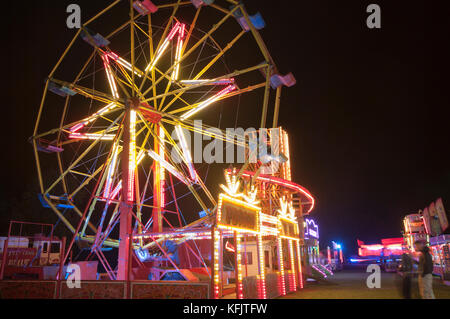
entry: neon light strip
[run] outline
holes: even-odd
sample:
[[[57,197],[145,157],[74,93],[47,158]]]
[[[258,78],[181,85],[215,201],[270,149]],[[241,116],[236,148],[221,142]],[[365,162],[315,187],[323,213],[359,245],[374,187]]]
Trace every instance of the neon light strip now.
[[[114,200],[118,195],[122,188],[122,180],[120,180],[117,185],[111,193],[109,200]],[[141,163],[145,156],[145,155],[144,151],[141,150],[138,154],[136,162],[137,162],[136,167]],[[105,198],[109,198],[107,197],[105,196]]]
[[[109,198],[110,193],[114,174],[116,166],[119,148],[117,143],[115,146],[115,147],[110,165],[108,169],[107,178],[103,197],[105,198]]]
[[[158,161],[160,165],[161,165],[166,169],[173,175],[179,179],[180,181],[189,186],[190,185],[189,181],[185,179],[183,175],[177,171],[174,167],[162,158],[157,154],[151,150],[148,150],[147,152],[149,156],[153,158],[153,160]]]
[[[261,226],[261,232],[265,235],[272,235],[277,236],[279,234],[279,230],[275,227]]]
[[[135,170],[137,165],[136,156],[136,112],[135,110],[130,110],[130,134],[129,157],[128,175],[127,192],[127,199],[130,203],[134,200],[135,178]]]
[[[300,289],[303,289],[304,287],[302,270],[301,255],[300,246],[299,242],[296,242],[295,244],[297,252],[297,260],[299,271],[299,283]]]
[[[219,201],[223,201],[221,200],[225,199],[229,200],[232,203],[237,205],[242,206],[246,208],[252,209],[258,212],[260,211],[260,207],[258,207],[256,206],[245,202],[231,197],[222,193],[222,194],[219,195]],[[218,220],[222,219],[221,218],[221,213],[220,215],[218,211]],[[219,207],[221,206],[220,204]]]
[[[257,180],[264,181],[285,187],[293,189],[303,194],[311,200],[311,206],[307,213],[308,214],[309,213],[314,209],[315,205],[315,200],[313,196],[305,189],[299,185],[292,182],[288,181],[278,178],[270,176],[271,177],[260,175],[257,178]],[[243,176],[247,177],[251,177],[255,174],[246,170],[242,175]]]
[[[110,65],[108,55],[104,54],[102,56],[104,66],[107,76],[111,89],[112,94],[115,99],[118,99],[119,97],[118,91]]]
[[[214,282],[214,297],[215,299],[219,299],[220,288],[219,287],[220,283],[219,268],[219,246],[220,242],[219,238],[220,234],[219,231],[214,231]]]
[[[317,271],[322,275],[325,277],[323,278],[327,278],[327,275],[322,271],[315,265],[312,265],[312,269],[313,268]]]
[[[179,30],[180,26],[181,25],[178,21],[171,31],[168,36],[165,40],[160,48],[155,55],[153,61],[149,64],[145,70],[145,72],[148,72],[152,70],[158,61],[164,53],[166,50],[170,42]]]
[[[259,285],[259,298],[262,299],[267,299],[266,292],[265,273],[265,269],[264,252],[262,238],[261,234],[258,234],[257,237],[258,246],[259,254],[258,253],[259,261],[260,273],[258,277]]]
[[[283,146],[284,150],[283,153],[287,158],[288,159],[286,163],[283,163],[283,164],[285,171],[285,179],[289,180],[290,181],[292,180],[291,173],[290,153],[289,150],[289,140],[288,135],[285,131],[281,131],[283,135],[283,142],[284,140]]]
[[[227,241],[225,247],[226,250],[233,253],[236,253],[236,249],[232,246],[231,245],[229,241]]]
[[[183,38],[184,40],[185,30],[185,24],[181,24],[179,28],[176,53],[175,60],[175,67],[172,74],[172,81],[174,81],[178,80],[180,67],[180,63],[183,45],[184,43]]]
[[[257,241],[258,256],[259,266],[259,275],[257,276],[258,284],[258,294],[260,299],[266,299],[266,293],[265,272],[265,262],[263,244],[261,232],[259,231],[259,232],[256,237]],[[260,212],[257,215],[257,220],[258,230],[260,230],[262,223],[260,216]]]
[[[165,205],[165,192],[164,194],[165,186],[165,170],[164,166],[160,163],[159,168],[159,190],[160,188],[159,196],[160,200],[159,205],[162,209]],[[163,128],[160,126],[158,126],[159,134],[158,153],[160,157],[164,160],[165,137]]]
[[[185,120],[189,118],[193,115],[197,113],[215,102],[225,95],[231,92],[236,89],[236,85],[230,85],[218,93],[214,96],[210,98],[184,114],[181,117],[182,120]]]
[[[274,224],[276,224],[277,226],[278,222],[278,218],[275,216],[273,216],[265,214],[262,213],[261,216],[261,220],[262,222],[266,222]]]
[[[111,52],[108,52],[107,55],[116,62],[121,65],[128,70],[132,72],[133,68],[131,64],[127,61],[120,57],[115,53]],[[140,72],[135,69],[134,72],[138,77],[140,77],[142,76],[142,72]]]
[[[116,135],[112,135],[104,134],[106,135],[100,134],[85,134],[77,133],[73,133],[69,135],[70,140],[71,139],[90,140],[99,140],[110,141],[114,140],[115,136]]]
[[[290,262],[291,270],[289,274],[289,277],[290,291],[295,291],[296,289],[295,269],[295,264],[294,255],[293,244],[292,240],[289,240],[288,243],[289,254],[289,258]]]
[[[324,266],[323,266],[326,270],[330,272],[331,275],[335,275],[334,274],[331,269],[331,265],[326,265]]]
[[[236,243],[237,271],[237,289],[238,287],[237,295],[237,299],[242,299],[244,298],[243,293],[243,286],[242,279],[243,281],[242,274],[242,266],[241,257],[242,259],[241,250],[241,239],[239,233],[238,233],[236,237]]]
[[[70,130],[73,133],[77,132],[82,128],[95,120],[107,112],[117,107],[118,106],[114,103],[111,103],[109,104],[100,110],[84,120],[80,123],[72,127]]]
[[[210,80],[206,79],[194,80],[185,80],[179,81],[182,83],[180,84],[189,85],[200,85],[198,84],[211,85],[213,86],[218,85],[228,85],[236,83],[234,78],[229,78],[231,79],[223,79],[215,81]]]
[[[118,184],[114,189],[111,194],[110,200],[111,200],[115,199],[121,190],[122,188],[122,180],[120,180]]]
[[[277,241],[278,241],[278,254],[280,269],[279,282],[280,280],[280,291],[281,295],[286,295],[285,275],[284,264],[283,258],[282,239],[279,237]]]
[[[185,136],[183,133],[182,128],[182,127],[178,125],[174,128],[176,129],[176,133],[180,142],[181,149],[182,149],[185,160],[192,180],[196,182],[198,182],[198,175],[194,167],[192,160],[191,152],[189,150]]]
[[[222,193],[222,194],[219,195],[218,207],[217,212],[217,221],[221,220],[222,212],[223,199],[227,199],[230,202],[239,206],[240,206],[252,209],[256,211],[258,220],[259,220],[260,208],[250,204],[231,197],[226,195]],[[229,225],[222,225],[218,221],[217,225],[218,228],[227,230],[240,232],[251,233],[257,235],[261,233],[260,229],[256,230],[244,229],[244,228],[228,226]],[[259,225],[258,228],[260,228]]]

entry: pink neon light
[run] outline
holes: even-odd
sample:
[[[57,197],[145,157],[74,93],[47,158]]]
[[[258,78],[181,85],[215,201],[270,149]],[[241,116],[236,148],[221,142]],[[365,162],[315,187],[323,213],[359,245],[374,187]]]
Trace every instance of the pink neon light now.
[[[128,172],[127,191],[127,200],[131,203],[134,199],[135,178],[136,158],[136,133],[135,129],[136,123],[136,112],[132,110],[130,113],[130,127],[129,160]]]
[[[322,271],[315,265],[312,265],[312,269],[313,268],[317,271],[325,277],[323,278],[327,278],[327,275]]]
[[[172,29],[167,38],[170,42],[172,40],[178,31],[179,27],[180,29],[180,24],[178,21]]]
[[[85,124],[84,123],[80,123],[76,125],[69,130],[73,133],[79,132],[78,131],[85,126]]]
[[[109,104],[91,116],[85,119],[80,123],[77,124],[70,129],[71,134],[72,133],[76,133],[78,132],[84,127],[88,124],[94,121],[97,117],[101,116],[107,112],[117,107],[117,105],[113,103],[111,103]]]
[[[115,135],[111,135],[95,134],[85,134],[77,133],[73,133],[69,135],[70,140],[71,139],[73,139],[88,140],[86,139],[94,140],[98,139],[105,140],[113,140],[115,137]]]
[[[211,82],[210,80],[182,80],[181,82],[182,84],[191,85],[197,85],[201,84],[206,85],[224,85],[233,84],[235,83],[235,79],[233,78],[227,78],[223,79]]]
[[[87,136],[83,135],[80,133],[72,133],[74,134],[70,134],[69,137],[69,138],[74,139],[87,139]]]
[[[185,35],[185,32],[186,28],[185,24],[181,24],[179,33],[179,37],[182,39],[184,39]]]
[[[103,54],[102,57],[104,66],[111,88],[112,93],[114,98],[119,98],[118,93],[116,85],[110,66],[109,60],[109,56],[105,54]]]

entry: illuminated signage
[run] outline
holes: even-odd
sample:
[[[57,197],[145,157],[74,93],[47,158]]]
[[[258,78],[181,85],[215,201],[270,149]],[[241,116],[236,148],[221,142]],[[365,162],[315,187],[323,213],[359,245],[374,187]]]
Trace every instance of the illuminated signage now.
[[[242,201],[238,200],[232,198],[222,194],[220,197],[218,211],[219,212],[217,216],[218,220],[218,225],[222,227],[239,231],[245,231],[258,232],[258,224],[257,213],[258,215],[260,210],[257,206],[250,205]]]
[[[305,237],[306,239],[311,238],[319,239],[319,236],[318,225],[315,224],[314,220],[310,219],[305,219]]]

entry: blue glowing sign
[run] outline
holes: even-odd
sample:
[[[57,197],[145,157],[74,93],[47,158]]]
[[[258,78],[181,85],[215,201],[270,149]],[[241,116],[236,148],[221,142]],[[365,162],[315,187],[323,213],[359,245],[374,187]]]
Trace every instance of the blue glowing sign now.
[[[319,235],[318,224],[317,226],[313,219],[305,219],[305,239],[313,238],[315,239],[319,239]]]

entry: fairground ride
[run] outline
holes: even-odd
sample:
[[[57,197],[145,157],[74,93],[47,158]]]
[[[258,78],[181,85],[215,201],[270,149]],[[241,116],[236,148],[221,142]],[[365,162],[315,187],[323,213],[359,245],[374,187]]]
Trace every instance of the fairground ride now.
[[[117,0],[82,25],[49,75],[45,87],[32,139],[38,174],[42,201],[73,234],[63,261],[67,261],[75,243],[83,243],[89,247],[89,259],[97,257],[111,280],[130,280],[131,263],[159,258],[175,270],[181,268],[169,251],[168,241],[176,244],[185,243],[193,257],[206,269],[217,287],[217,240],[212,240],[211,264],[205,261],[194,240],[203,238],[234,237],[240,242],[239,228],[231,226],[220,220],[224,205],[240,204],[258,212],[258,228],[242,227],[241,231],[256,234],[259,245],[263,236],[284,234],[278,240],[288,239],[292,274],[296,262],[300,260],[299,235],[303,233],[293,221],[314,209],[314,199],[307,190],[291,181],[288,135],[277,125],[282,87],[296,84],[292,74],[281,76],[259,33],[265,24],[260,14],[249,15],[241,2],[196,0],[190,1],[133,1]],[[215,197],[206,181],[204,170],[200,169],[189,144],[188,131],[246,149],[245,163],[225,171],[227,185],[223,194]],[[273,124],[264,142],[284,156],[264,161],[259,155],[254,163],[250,161],[249,134],[231,137],[222,129],[206,123],[217,123],[222,110],[235,109],[249,94],[256,102],[244,106],[255,114],[261,114],[257,136],[265,129],[271,102],[271,94],[275,94]],[[112,267],[102,251],[106,248],[118,249],[118,267]],[[191,216],[202,210],[204,216],[188,224],[182,211]],[[44,167],[57,167],[58,175],[46,174]],[[191,207],[182,206],[182,199],[193,198]],[[263,168],[271,165],[277,168],[267,172]],[[260,269],[259,281],[264,279],[264,270]],[[259,297],[266,297],[261,287]],[[66,71],[78,68],[76,73]],[[236,124],[242,121],[236,115]]]

